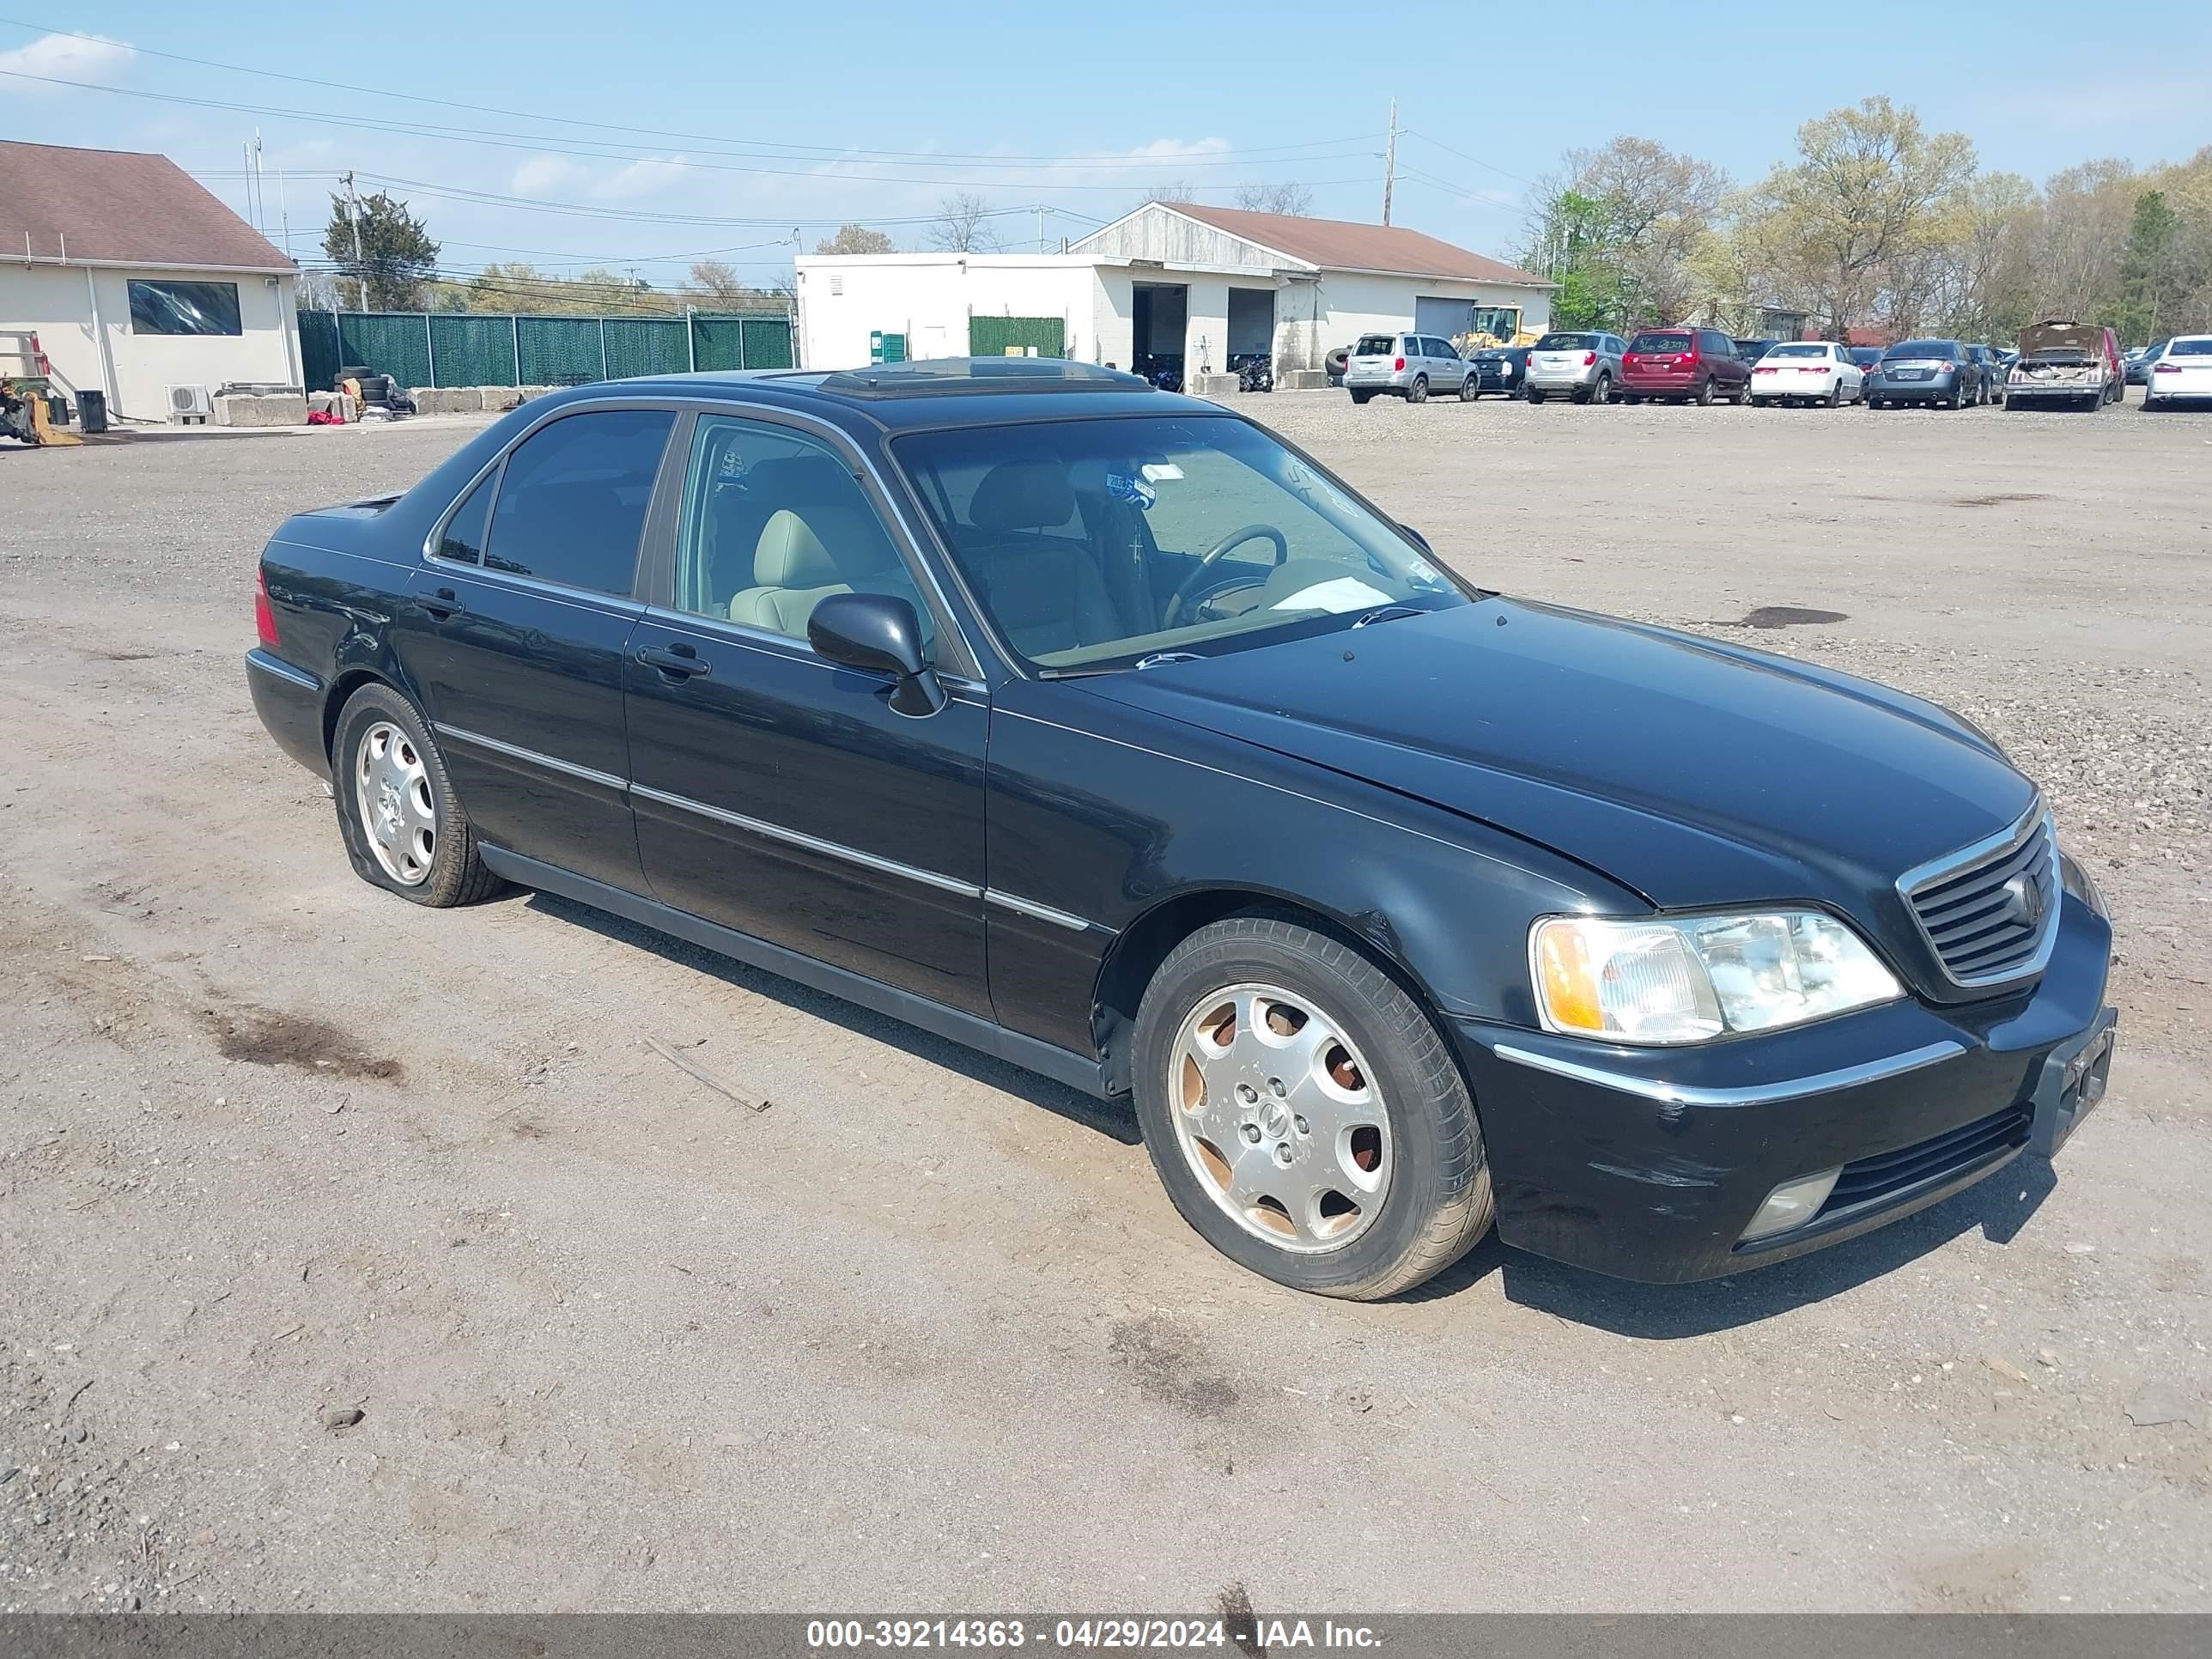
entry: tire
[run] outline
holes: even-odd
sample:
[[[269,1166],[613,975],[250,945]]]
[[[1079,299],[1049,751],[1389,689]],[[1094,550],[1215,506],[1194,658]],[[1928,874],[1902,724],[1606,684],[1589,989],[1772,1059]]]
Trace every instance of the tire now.
[[[1463,377],[1459,388],[1459,399],[1463,403],[1472,403],[1480,398],[1479,379],[1473,372]]]
[[[1487,1232],[1495,1211],[1482,1137],[1465,1080],[1434,1025],[1400,984],[1355,947],[1285,919],[1250,914],[1230,918],[1192,933],[1161,964],[1142,999],[1134,1034],[1135,1111],[1156,1170],[1177,1210],[1201,1237],[1237,1263],[1294,1290],[1360,1300],[1382,1299],[1413,1287],[1454,1262]],[[1272,1048],[1297,1060],[1297,1040],[1276,1037],[1286,1012],[1323,1025],[1307,1074],[1270,1099]],[[1215,1007],[1230,1011],[1231,1045],[1219,1048],[1202,1023]],[[1380,1188],[1370,1204],[1346,1159],[1376,1172]],[[1297,1132],[1299,1100],[1319,1108],[1313,1133]],[[1228,1050],[1241,1040],[1256,1061],[1240,1066]],[[1238,1135],[1234,1164],[1212,1142]],[[1239,1205],[1228,1195],[1232,1182],[1240,1195],[1271,1201]],[[1359,1081],[1356,1097],[1341,1085],[1346,1069]],[[1214,1070],[1199,1070],[1200,1055],[1216,1054]],[[1184,1109],[1194,1089],[1199,1108]]]
[[[1644,400],[1642,397],[1632,394],[1624,394],[1621,399],[1622,404],[1629,406],[1640,406]]]
[[[1747,402],[1749,394],[1747,383],[1738,386],[1726,394],[1726,400],[1732,407],[1741,407]]]
[[[1610,374],[1601,373],[1591,389],[1588,401],[1601,406],[1608,404],[1612,402],[1613,383]]]
[[[1840,383],[1832,384],[1831,390],[1824,400],[1825,406],[1832,410],[1842,407],[1842,397]]]
[[[1956,410],[1963,407],[1964,397],[1963,390],[1954,382],[1948,398],[1934,405]]]
[[[353,694],[339,714],[332,753],[333,793],[340,831],[354,870],[364,880],[417,904],[441,908],[476,902],[498,893],[504,884],[484,866],[441,753],[412,703],[387,684],[373,684]],[[371,828],[372,821],[391,825],[392,839],[383,842]],[[428,849],[412,831],[428,830]]]
[[[1708,378],[1701,385],[1695,398],[1696,404],[1700,407],[1710,407],[1714,400],[1714,384],[1711,379]]]
[[[1350,392],[1351,401],[1356,405],[1363,405],[1369,402],[1374,394],[1371,391],[1365,391],[1354,389]]]
[[[1417,375],[1406,392],[1406,399],[1410,404],[1423,404],[1428,399],[1428,386],[1425,375]]]
[[[1523,395],[1526,402],[1532,405],[1541,404],[1545,399],[1544,394],[1534,386],[1525,388]]]

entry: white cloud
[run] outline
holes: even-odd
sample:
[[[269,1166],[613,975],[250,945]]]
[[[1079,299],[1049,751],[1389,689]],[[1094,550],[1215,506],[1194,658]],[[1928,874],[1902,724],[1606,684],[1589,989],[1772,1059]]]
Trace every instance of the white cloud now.
[[[525,160],[514,172],[510,186],[515,195],[543,199],[568,195],[601,202],[622,202],[658,196],[683,182],[690,165],[684,156],[641,158],[607,173],[558,155],[542,153]]]
[[[569,160],[556,155],[542,154],[529,157],[516,168],[510,185],[514,194],[526,197],[546,197],[574,185],[584,171]]]
[[[689,164],[685,157],[679,155],[669,158],[647,157],[629,164],[612,175],[592,185],[590,192],[595,199],[608,201],[630,200],[660,194],[681,182]]]
[[[101,84],[116,81],[135,56],[134,49],[127,44],[100,37],[49,33],[19,47],[0,52],[0,72]],[[10,82],[9,86],[34,91],[59,90],[41,86],[39,82]]]

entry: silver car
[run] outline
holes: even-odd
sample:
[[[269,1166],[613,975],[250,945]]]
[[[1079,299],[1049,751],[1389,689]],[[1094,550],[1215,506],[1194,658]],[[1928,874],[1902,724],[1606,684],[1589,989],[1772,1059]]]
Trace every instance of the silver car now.
[[[1604,331],[1553,332],[1540,337],[1529,353],[1523,394],[1530,404],[1541,404],[1547,396],[1565,395],[1577,403],[1608,404],[1620,380],[1625,340]]]
[[[1362,335],[1352,348],[1343,380],[1354,404],[1363,404],[1380,392],[1402,396],[1410,403],[1424,403],[1432,392],[1456,394],[1463,401],[1471,401],[1480,390],[1468,362],[1443,337],[1414,333]]]

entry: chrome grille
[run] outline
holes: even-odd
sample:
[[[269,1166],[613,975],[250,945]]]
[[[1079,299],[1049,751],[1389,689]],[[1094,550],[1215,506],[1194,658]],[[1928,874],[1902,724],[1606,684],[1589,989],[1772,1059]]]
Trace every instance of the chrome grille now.
[[[1960,986],[1986,986],[2027,976],[2043,967],[2057,923],[2061,896],[2055,840],[2049,817],[2039,805],[2014,830],[1908,874],[1899,885],[1948,977]]]

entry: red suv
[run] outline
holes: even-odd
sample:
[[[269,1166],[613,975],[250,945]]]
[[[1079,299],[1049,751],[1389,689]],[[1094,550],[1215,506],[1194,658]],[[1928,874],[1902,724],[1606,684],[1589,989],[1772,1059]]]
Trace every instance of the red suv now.
[[[1738,404],[1747,396],[1751,367],[1736,353],[1731,338],[1717,329],[1686,326],[1642,331],[1632,338],[1622,361],[1620,390],[1624,402],[1633,404],[1650,397],[1710,404],[1717,395]]]

